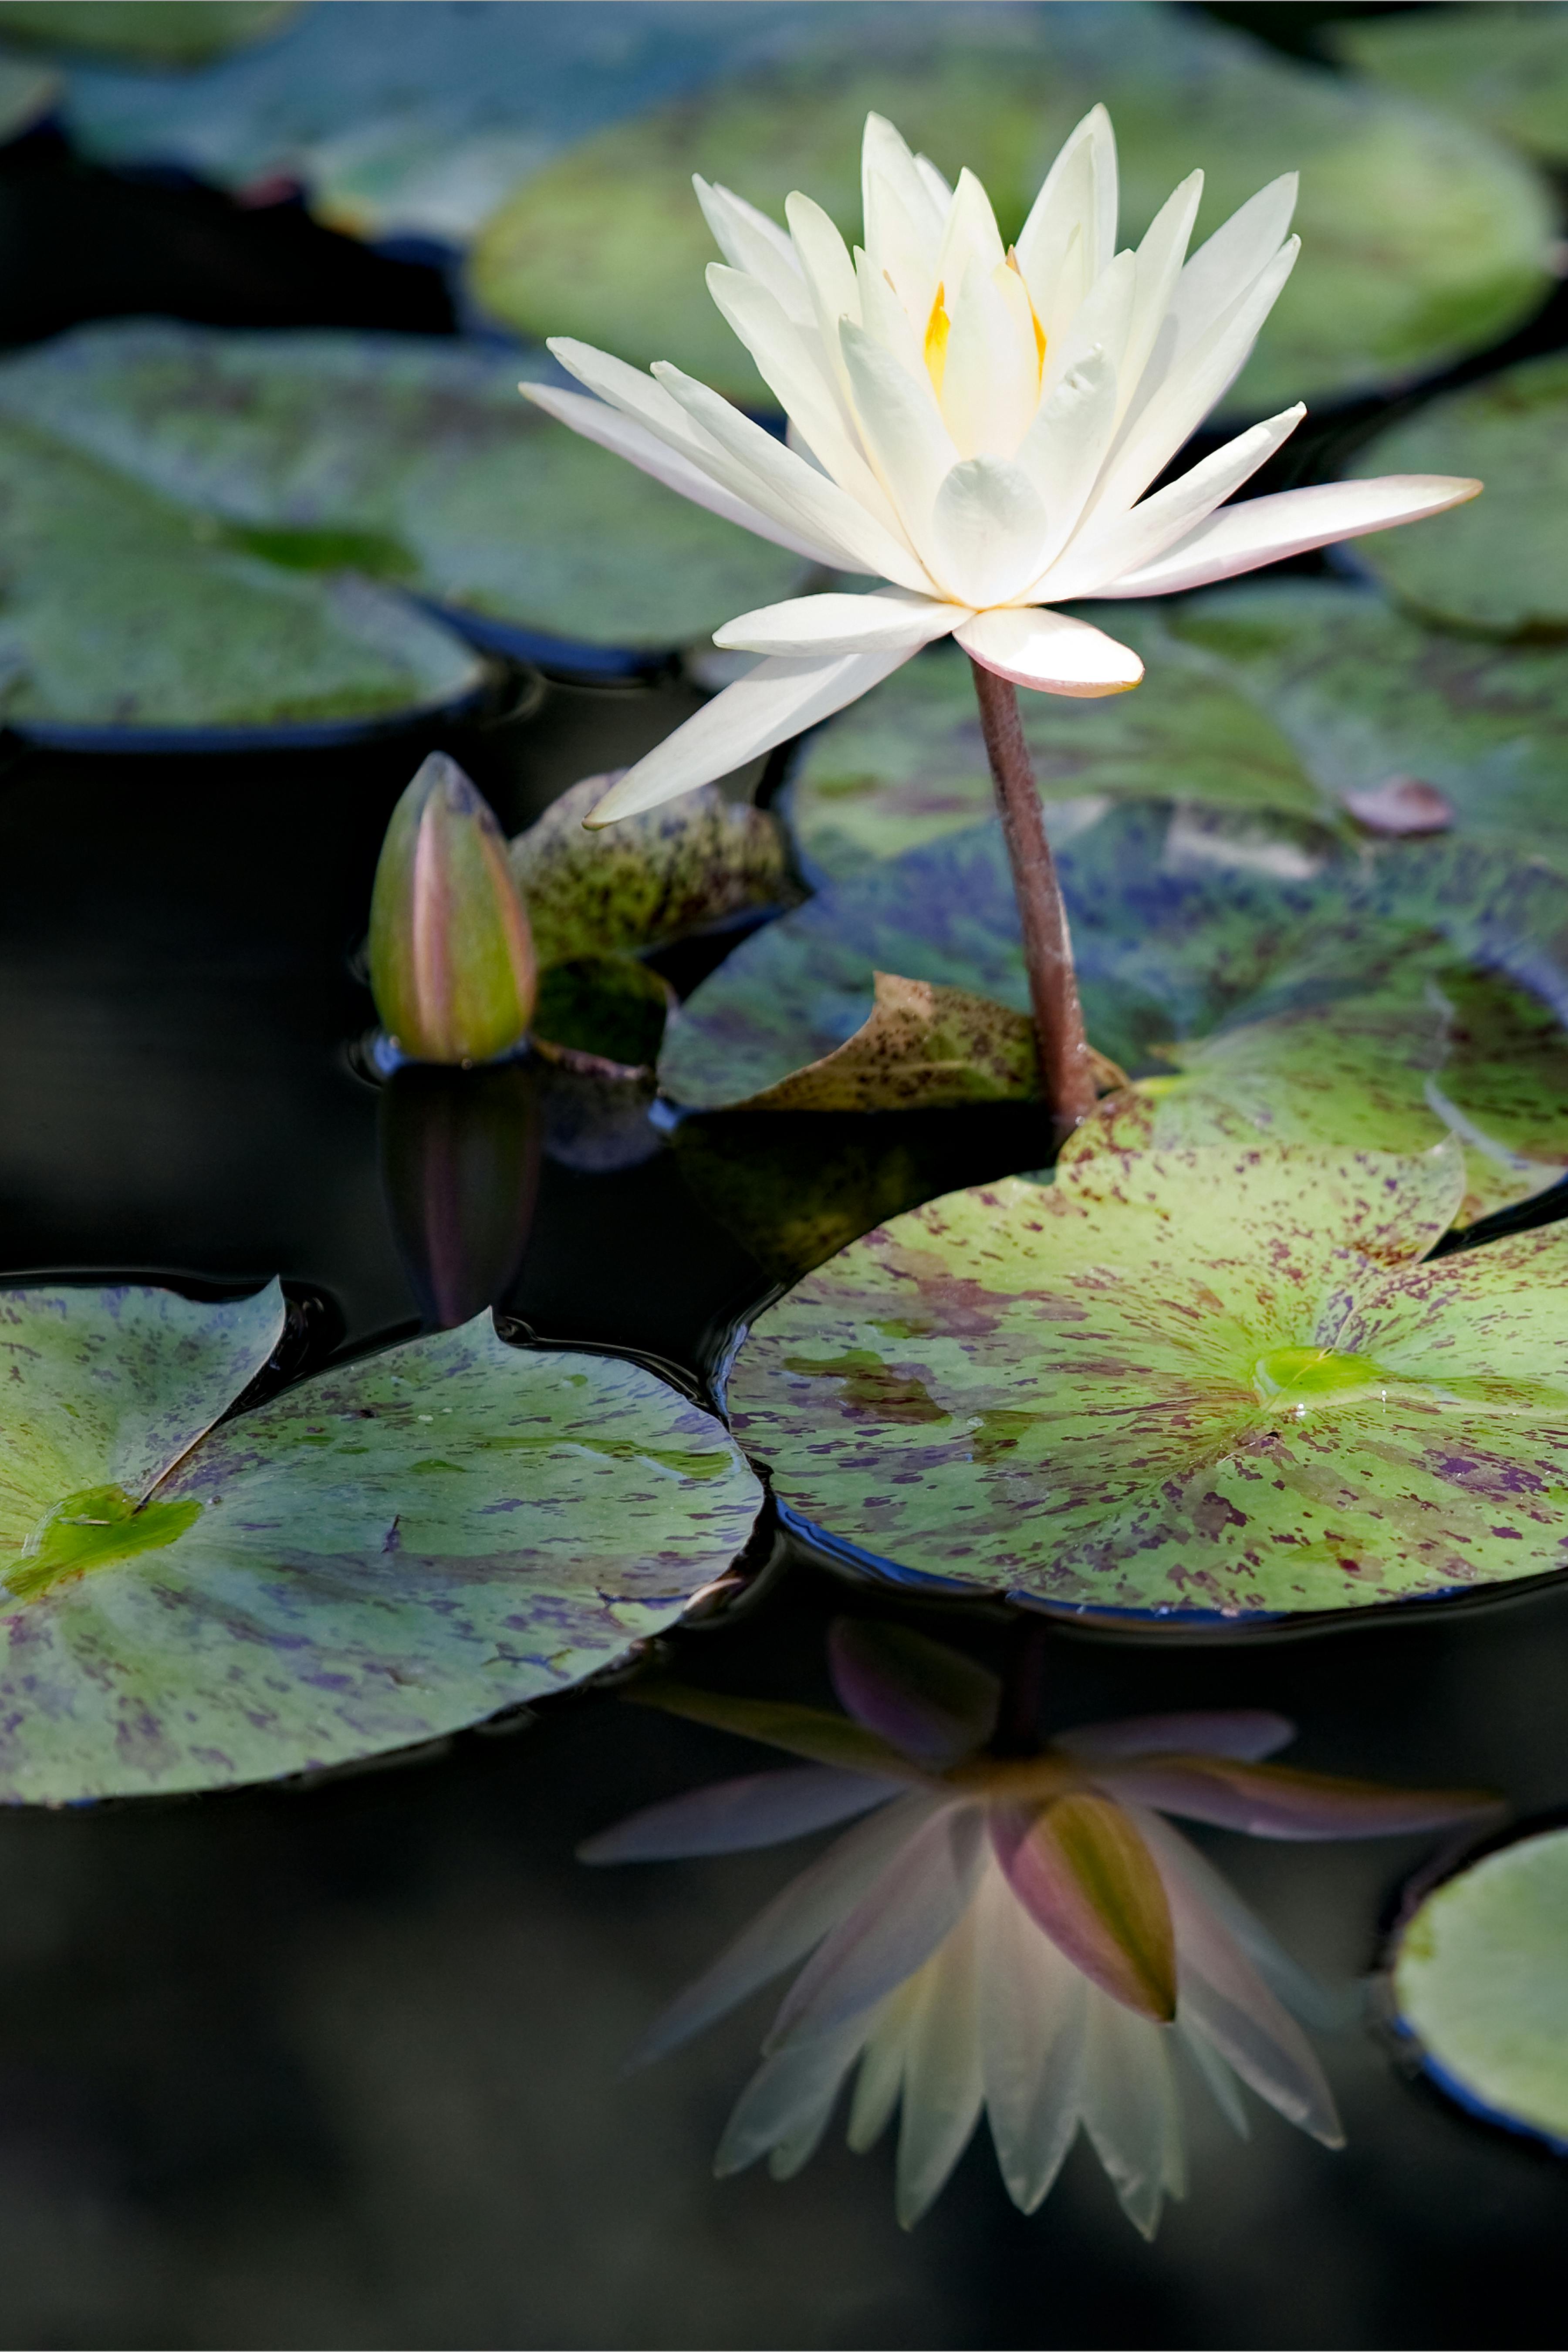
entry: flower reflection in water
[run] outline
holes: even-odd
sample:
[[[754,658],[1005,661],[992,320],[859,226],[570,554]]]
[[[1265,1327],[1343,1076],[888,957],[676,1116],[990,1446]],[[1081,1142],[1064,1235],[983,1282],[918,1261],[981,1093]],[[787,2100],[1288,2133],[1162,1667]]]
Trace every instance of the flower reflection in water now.
[[[768,1846],[859,1815],[669,2008],[639,2048],[642,2062],[669,2051],[803,1959],[718,2150],[721,2175],[767,2156],[775,2179],[795,2173],[820,2141],[843,2082],[858,2065],[847,2136],[858,2151],[872,2146],[900,2106],[897,2216],[910,2227],[940,2192],[984,2108],[1009,2195],[1027,2213],[1045,2199],[1081,2123],[1134,2226],[1152,2237],[1165,2197],[1184,2193],[1176,2057],[1183,2053],[1240,2133],[1247,2130],[1240,2083],[1328,2147],[1343,2139],[1330,2089],[1298,2020],[1324,2021],[1325,1997],[1164,1813],[1282,1840],[1361,1837],[1429,1830],[1487,1814],[1492,1801],[1475,1790],[1399,1790],[1262,1763],[1294,1735],[1285,1718],[1260,1711],[1173,1715],[1073,1727],[1028,1757],[995,1753],[999,1681],[960,1653],[901,1629],[841,1619],[829,1635],[833,1681],[847,1715],[653,1682],[636,1694],[652,1704],[788,1749],[807,1764],[726,1781],[640,1811],[581,1849],[591,1863],[686,1857]]]

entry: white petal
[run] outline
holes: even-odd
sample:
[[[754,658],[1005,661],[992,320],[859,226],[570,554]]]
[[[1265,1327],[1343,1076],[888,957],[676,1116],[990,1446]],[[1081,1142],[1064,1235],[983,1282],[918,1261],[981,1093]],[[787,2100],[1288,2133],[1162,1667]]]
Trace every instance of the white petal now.
[[[910,2033],[922,2000],[923,1970],[889,1993],[876,2012],[861,2060],[847,2126],[847,2143],[855,2153],[865,2153],[883,2133],[900,2099]]]
[[[829,370],[815,321],[803,330],[792,322],[768,290],[753,278],[721,264],[711,264],[706,272],[710,293],[732,330],[751,352],[760,373],[825,472],[897,537],[900,529],[898,518],[845,423],[833,371]]]
[[[1068,319],[1057,320],[1062,267],[1076,242],[1075,269],[1081,273],[1081,289],[1089,287],[1114,256],[1118,204],[1115,143],[1109,114],[1098,104],[1074,130],[1053,163],[1016,242],[1019,265],[1047,333],[1062,331]]]
[[[721,778],[858,698],[910,657],[908,652],[768,659],[723,691],[624,774],[590,814],[587,823],[595,828],[658,805],[703,782]]]
[[[935,289],[937,257],[951,201],[945,194],[940,204],[900,135],[881,116],[868,115],[862,153],[863,233],[865,248],[877,279],[889,279],[913,329],[922,336]]]
[[[921,1967],[960,1918],[973,1892],[984,1849],[983,1824],[978,1807],[949,1805],[916,1831],[851,1912],[823,1941],[785,1996],[765,2047],[830,2034],[869,2011],[896,1986]]]
[[[971,614],[969,608],[889,589],[866,595],[830,593],[793,600],[739,616],[714,633],[714,643],[723,648],[781,656],[889,652],[906,656],[950,633]]]
[[[1168,315],[1186,255],[1186,249],[1203,191],[1205,175],[1199,169],[1180,184],[1157,215],[1136,251],[1136,292],[1120,375],[1124,385],[1123,408],[1129,406],[1152,354],[1158,334]]]
[[[1137,289],[1136,257],[1130,251],[1118,255],[1089,289],[1069,327],[1047,343],[1045,370],[1041,383],[1041,398],[1047,401],[1061,379],[1094,351],[1101,352],[1120,377]]]
[[[1239,373],[1297,258],[1300,244],[1292,238],[1252,284],[1175,365],[1133,425],[1124,429],[1090,504],[1090,514],[1109,516],[1130,509],[1194,431]]]
[[[1139,1807],[1135,1812],[1141,1832],[1145,1831],[1171,1906],[1177,1946],[1179,2005],[1189,2022],[1205,2035],[1244,2081],[1289,2121],[1331,2147],[1344,2143],[1329,2085],[1305,2035],[1262,1980],[1220,1920],[1205,1906],[1184,1865],[1188,1845],[1154,1815]]]
[[[522,383],[519,388],[535,404],[584,437],[617,454],[698,505],[815,563],[834,569],[843,558],[830,541],[811,539],[784,525],[715,480],[702,467],[676,450],[643,425],[601,400],[546,386]]]
[[[856,2032],[802,2045],[767,2058],[746,2087],[731,2116],[715,2157],[714,2172],[722,2179],[742,2170],[770,2151],[785,2149],[789,2172],[800,2168],[821,2137],[843,2078],[858,2054],[860,2038]]]
[[[721,185],[711,185],[696,174],[692,183],[707,223],[727,262],[756,278],[771,293],[795,324],[813,323],[816,312],[789,234],[752,205]]]
[[[1267,1985],[1298,2020],[1322,2031],[1339,2031],[1355,2016],[1353,1991],[1347,2000],[1334,1996],[1296,1962],[1223,1875],[1190,1841],[1147,1808],[1138,1808],[1135,1814],[1141,1829],[1152,1820],[1154,1842],[1177,1857],[1184,1876],[1211,1916],[1219,1921]]]
[[[752,1849],[779,1843],[870,1810],[897,1794],[895,1785],[868,1776],[826,1767],[807,1766],[760,1773],[705,1787],[642,1810],[578,1846],[578,1859],[593,1864],[684,1857]]]
[[[1477,495],[1483,486],[1475,479],[1427,476],[1399,476],[1321,485],[1261,497],[1219,510],[1157,560],[1100,591],[1110,598],[1177,593],[1236,575],[1303,551],[1437,514]]]
[[[1010,2196],[1021,2211],[1033,2212],[1047,2195],[1077,2132],[1085,2050],[1086,1979],[1024,1911],[992,1856],[974,1903],[981,1941],[980,2035],[985,2100],[999,2165]]]
[[[1176,2021],[1176,2036],[1205,2083],[1219,2109],[1241,2139],[1250,2138],[1250,2123],[1241,2096],[1239,2080],[1212,2042],[1179,2012]]]
[[[1093,698],[1122,691],[1139,684],[1144,668],[1136,654],[1089,624],[1047,608],[1005,607],[981,612],[955,632],[958,643],[984,667],[1019,686],[1079,698]]]
[[[1026,474],[1014,463],[994,457],[974,457],[952,467],[937,492],[930,525],[932,564],[938,586],[952,597],[977,607],[995,604],[1020,593],[1036,573],[1045,540],[1046,512]]]
[[[940,198],[895,126],[873,111],[867,116],[862,145],[862,193],[868,251],[873,250],[869,231],[873,200],[872,182],[878,181],[895,196],[907,218],[929,247],[929,259],[933,263],[951,200],[944,187]]]
[[[1010,459],[1027,432],[1039,402],[1039,374],[1032,317],[1021,280],[1004,265],[990,272],[972,261],[950,310],[951,324],[940,398],[941,414],[960,457],[990,457]],[[1017,289],[1017,308],[1009,302],[996,280],[1008,279]]]
[[[931,161],[921,152],[915,156],[916,168],[942,221],[945,221],[953,193],[952,186]]]
[[[1047,524],[1043,567],[1049,567],[1072,534],[1099,472],[1114,430],[1119,399],[1117,373],[1102,350],[1094,349],[1063,377],[1039,408],[1035,423],[1014,459],[1029,475],[1044,502]]]
[[[934,560],[932,517],[942,486],[956,457],[924,368],[913,374],[859,326],[846,321],[839,331],[844,365],[859,419],[863,443],[900,517],[902,528],[928,570]]]
[[[836,352],[838,323],[843,316],[859,319],[858,293],[854,265],[843,237],[826,212],[811,199],[796,192],[786,200],[785,212],[797,258],[812,299],[826,350]]]
[[[866,253],[857,248],[856,259],[860,305],[860,327],[840,322],[840,349],[844,350],[844,337],[863,332],[914,379],[923,383],[934,412],[935,399],[923,353],[924,315],[917,322],[910,317],[892,286],[874,268]]]
[[[1087,2023],[1083,2117],[1085,2128],[1127,2214],[1144,2237],[1152,2239],[1166,2189],[1179,2193],[1181,2132],[1166,2030],[1121,2005],[1092,1984],[1087,1988]]]
[[[1155,494],[1141,501],[1131,512],[1104,523],[1088,522],[1036,586],[1038,593],[1064,601],[1099,593],[1107,583],[1147,566],[1188,535],[1274,454],[1307,413],[1300,404],[1247,429]]]
[[[741,467],[759,506],[785,519],[795,514],[809,531],[833,538],[849,551],[853,568],[865,570],[921,592],[931,584],[910,550],[847,493],[816,473],[795,454],[718,394],[668,363],[658,362],[654,370],[656,380]]]
[[[949,210],[936,262],[935,279],[954,298],[972,260],[978,262],[985,274],[1005,262],[1005,253],[988,195],[976,175],[967,168],[962,171]]]
[[[786,1886],[705,1971],[677,1998],[639,2044],[631,2063],[645,2063],[674,2049],[802,1958],[848,1914],[931,1813],[931,1800],[916,1793],[901,1799],[850,1830]]]
[[[923,1998],[911,2023],[906,2057],[896,2176],[896,2215],[901,2228],[912,2227],[940,2191],[968,2143],[982,2110],[983,2090],[978,2030],[978,1956],[974,1908],[973,1903],[924,1969]]]

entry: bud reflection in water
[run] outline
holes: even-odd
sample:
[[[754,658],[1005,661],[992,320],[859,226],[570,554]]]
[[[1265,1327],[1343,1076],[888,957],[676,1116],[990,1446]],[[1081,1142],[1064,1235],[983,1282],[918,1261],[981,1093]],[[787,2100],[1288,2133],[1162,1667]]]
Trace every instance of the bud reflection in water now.
[[[1238,2130],[1247,2131],[1240,2084],[1330,2147],[1343,2140],[1331,2094],[1300,2021],[1325,2021],[1326,1999],[1199,1852],[1163,1818],[1169,1813],[1276,1840],[1354,1838],[1424,1831],[1485,1817],[1492,1801],[1476,1790],[1402,1790],[1267,1764],[1294,1727],[1268,1712],[1181,1714],[1073,1727],[1027,1756],[998,1752],[999,1679],[952,1649],[900,1628],[840,1619],[830,1632],[830,1670],[845,1714],[650,1681],[636,1698],[788,1750],[805,1764],[723,1782],[654,1806],[588,1842],[582,1857],[595,1863],[683,1857],[773,1845],[839,1822],[853,1822],[677,2000],[640,2045],[645,2062],[671,2050],[784,1971],[804,1960],[763,2045],[763,2061],[733,2112],[717,2157],[721,2174],[768,2157],[774,2178],[787,2179],[811,2157],[851,2070],[850,2146],[869,2148],[899,2109],[898,2219],[910,2227],[935,2199],[985,2111],[1008,2194],[1026,2212],[1045,2199],[1081,2123],[1133,2225],[1152,2237],[1164,2200],[1185,2186],[1176,2059],[1184,2055]]]

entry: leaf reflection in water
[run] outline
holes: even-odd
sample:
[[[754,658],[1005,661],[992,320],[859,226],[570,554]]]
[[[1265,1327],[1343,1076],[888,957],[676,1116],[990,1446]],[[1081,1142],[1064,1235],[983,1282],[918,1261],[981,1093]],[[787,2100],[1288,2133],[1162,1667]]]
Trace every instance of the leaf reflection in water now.
[[[1325,1997],[1164,1813],[1277,1839],[1310,1840],[1405,1833],[1484,1817],[1492,1801],[1479,1791],[1393,1789],[1264,1763],[1294,1736],[1290,1723],[1268,1712],[1177,1714],[1075,1727],[1026,1757],[996,1752],[999,1680],[953,1650],[903,1629],[840,1618],[829,1632],[830,1669],[845,1714],[652,1681],[632,1695],[643,1702],[785,1748],[805,1765],[721,1783],[642,1811],[580,1849],[591,1864],[684,1857],[777,1844],[838,1822],[853,1822],[675,2001],[639,2045],[638,2063],[664,2054],[801,1961],[717,2153],[721,2176],[766,2156],[775,2179],[791,2177],[816,2148],[846,2078],[858,2067],[847,2126],[852,2147],[868,2149],[901,2105],[895,2203],[905,2228],[924,2214],[986,2112],[1008,2195],[1026,2213],[1044,2200],[1081,2125],[1135,2228],[1152,2238],[1165,2197],[1184,2193],[1184,2160],[1176,2060],[1183,2052],[1239,2133],[1247,2131],[1241,2083],[1327,2147],[1343,2144],[1331,2093],[1299,2020],[1325,2021]]]

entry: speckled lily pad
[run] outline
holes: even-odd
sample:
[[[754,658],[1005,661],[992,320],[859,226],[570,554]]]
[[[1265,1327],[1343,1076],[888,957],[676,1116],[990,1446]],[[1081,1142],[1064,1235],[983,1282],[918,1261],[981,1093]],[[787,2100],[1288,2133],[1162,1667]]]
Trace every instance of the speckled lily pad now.
[[[205,531],[189,513],[34,426],[0,417],[0,524],[5,593],[0,605],[0,718],[17,731],[58,743],[140,748],[256,735],[328,740],[458,703],[479,689],[482,667],[460,639],[398,598],[355,576],[308,577],[280,570]]]
[[[1254,411],[1406,378],[1486,345],[1531,310],[1543,289],[1552,217],[1546,192],[1523,162],[1473,128],[1291,62],[1240,34],[1171,8],[1061,5],[1043,8],[825,10],[806,41],[767,66],[584,141],[530,178],[481,232],[471,258],[471,286],[488,310],[531,335],[574,334],[640,364],[665,357],[742,401],[763,397],[747,358],[708,300],[701,272],[712,251],[689,183],[695,168],[778,215],[790,190],[805,189],[850,234],[859,233],[859,131],[869,108],[888,116],[951,177],[966,163],[986,183],[1005,235],[1015,235],[1056,150],[1090,104],[1103,100],[1115,121],[1122,173],[1124,237],[1136,239],[1175,184],[1200,161],[1209,175],[1197,232],[1201,237],[1279,172],[1300,168],[1304,258],[1234,394],[1233,405]]]
[[[1441,471],[1458,449],[1485,485],[1484,496],[1412,531],[1374,533],[1358,544],[1357,556],[1402,602],[1438,623],[1502,637],[1561,638],[1568,635],[1568,355],[1550,352],[1434,400],[1365,445],[1352,469],[1358,474]]]
[[[1513,1838],[1447,1878],[1424,1897],[1398,1933],[1392,1958],[1392,1992],[1397,2022],[1420,2048],[1426,2071],[1439,2086],[1472,2114],[1547,2140],[1561,2155],[1568,2148],[1568,1829],[1554,1827]]]
[[[0,1573],[0,1801],[51,1803],[222,1786],[353,1760],[433,1738],[582,1679],[679,1615],[697,1589],[730,1565],[754,1521],[761,1492],[721,1426],[643,1369],[612,1358],[509,1348],[487,1311],[470,1323],[327,1370],[229,1420],[218,1420],[274,1351],[283,1322],[277,1286],[230,1306],[197,1306],[159,1289],[22,1288],[0,1294],[0,1360],[7,1373]]]
[[[1558,1225],[1422,1264],[1458,1209],[1464,1173],[1451,1139],[1419,1158],[1247,1149],[1120,1154],[1079,1132],[1048,1188],[1011,1181],[932,1202],[856,1243],[758,1318],[732,1369],[728,1397],[736,1435],[772,1469],[782,1503],[872,1567],[1012,1595],[1060,1612],[1176,1622],[1271,1620],[1473,1592],[1568,1567],[1568,1381],[1560,1338],[1568,1293],[1568,1231]]]
[[[710,515],[533,410],[516,389],[526,362],[449,340],[331,332],[239,333],[162,321],[91,326],[0,364],[0,414],[63,436],[86,456],[199,516],[213,540],[298,577],[353,568],[440,608],[479,641],[548,654],[552,640],[647,654],[707,635],[733,613],[787,595],[802,575],[798,560]]]
[[[1321,581],[1284,579],[1217,590],[1174,604],[1088,608],[1144,656],[1147,676],[1136,692],[1093,703],[1026,693],[1019,701],[1037,780],[1062,840],[1107,798],[1167,797],[1221,811],[1265,815],[1285,838],[1300,824],[1342,827],[1346,796],[1377,791],[1394,777],[1415,777],[1442,794],[1464,833],[1515,835],[1536,848],[1557,839],[1568,856],[1568,804],[1561,782],[1568,751],[1568,672],[1555,652],[1436,636],[1369,591]],[[993,802],[967,660],[946,646],[921,656],[809,740],[788,791],[786,808],[804,861],[814,875],[838,877],[985,818]]]

